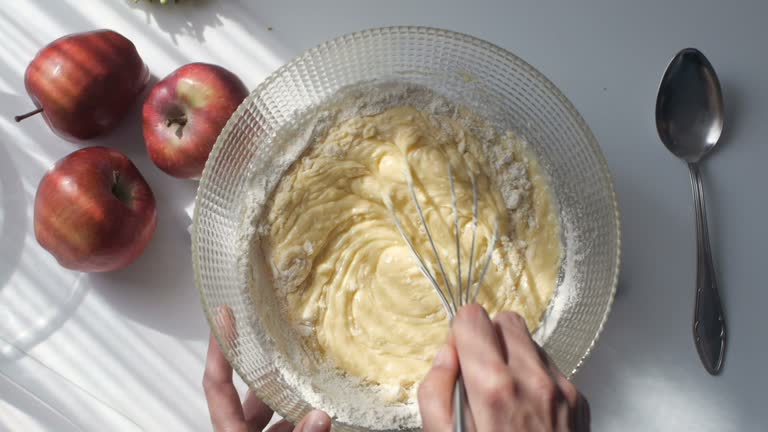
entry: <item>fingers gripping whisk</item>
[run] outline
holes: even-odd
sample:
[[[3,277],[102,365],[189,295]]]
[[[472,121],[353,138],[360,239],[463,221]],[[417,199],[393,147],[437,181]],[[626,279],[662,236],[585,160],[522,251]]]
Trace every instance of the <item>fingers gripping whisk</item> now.
[[[390,196],[385,194],[384,202],[398,231],[407,245],[417,266],[438,295],[451,321],[461,306],[476,301],[482,283],[490,264],[493,251],[498,238],[499,223],[497,219],[485,253],[478,277],[474,280],[474,273],[478,225],[478,187],[476,177],[472,171],[468,170],[472,188],[472,211],[470,247],[465,281],[463,277],[462,264],[461,226],[453,167],[448,163],[448,180],[450,189],[453,218],[453,230],[457,267],[457,276],[453,285],[447,273],[422,207],[417,195],[410,167],[406,165],[405,176],[409,193],[418,215],[419,222],[427,239],[432,255],[442,277],[443,285],[439,284],[436,274],[414,245],[414,240],[408,236],[395,210]],[[454,432],[462,432],[467,430],[465,414],[465,391],[461,377],[459,377],[454,388]]]

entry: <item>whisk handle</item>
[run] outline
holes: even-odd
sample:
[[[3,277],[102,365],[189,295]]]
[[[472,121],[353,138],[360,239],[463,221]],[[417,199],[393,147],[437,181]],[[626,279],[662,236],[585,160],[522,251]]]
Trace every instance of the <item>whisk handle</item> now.
[[[459,375],[454,387],[453,398],[453,402],[454,422],[452,432],[468,432],[468,429],[466,421],[465,410],[466,392],[462,377]]]

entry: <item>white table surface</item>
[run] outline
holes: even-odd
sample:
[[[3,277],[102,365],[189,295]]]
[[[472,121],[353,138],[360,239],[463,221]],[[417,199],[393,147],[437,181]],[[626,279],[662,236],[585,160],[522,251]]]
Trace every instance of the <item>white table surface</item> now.
[[[32,204],[37,184],[47,166],[80,146],[57,139],[38,116],[17,126],[11,117],[32,106],[23,88],[24,67],[40,47],[62,34],[110,27],[131,38],[154,74],[160,78],[187,61],[208,61],[232,69],[252,88],[283,63],[308,48],[340,34],[373,26],[415,24],[449,28],[487,39],[523,57],[557,84],[585,117],[600,142],[614,176],[622,214],[624,248],[622,272],[614,309],[594,353],[574,379],[591,401],[595,431],[763,431],[768,429],[765,410],[768,352],[764,310],[768,300],[764,262],[768,233],[765,222],[768,150],[767,3],[759,1],[686,0],[620,1],[358,1],[188,1],[176,7],[143,6],[128,1],[60,0],[8,2],[0,10],[0,431],[140,430],[209,430],[208,415],[200,385],[208,330],[193,283],[185,209],[194,199],[196,183],[168,178],[148,161],[141,136],[139,103],[115,134],[92,142],[117,147],[132,157],[158,197],[158,232],[142,257],[128,268],[111,274],[89,275],[64,270],[36,243],[32,230]],[[720,148],[704,165],[716,261],[730,336],[723,375],[713,378],[702,369],[692,343],[691,328],[695,267],[693,214],[686,168],[665,151],[656,134],[652,113],[660,75],[673,53],[687,46],[699,47],[710,59],[721,77],[727,111],[726,131]]]

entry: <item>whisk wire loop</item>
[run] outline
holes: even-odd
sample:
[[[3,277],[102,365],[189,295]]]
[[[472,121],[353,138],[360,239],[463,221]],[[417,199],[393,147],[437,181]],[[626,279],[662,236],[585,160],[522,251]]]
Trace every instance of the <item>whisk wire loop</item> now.
[[[476,301],[481,286],[489,267],[498,237],[499,221],[495,221],[492,236],[488,243],[483,266],[476,281],[473,281],[473,272],[478,226],[478,187],[475,175],[470,168],[468,171],[472,186],[472,210],[470,254],[467,264],[467,279],[465,285],[463,281],[461,253],[461,235],[458,200],[456,192],[453,168],[449,162],[448,167],[448,180],[450,188],[454,227],[456,258],[458,267],[455,291],[447,274],[417,194],[410,167],[406,158],[405,176],[409,192],[443,280],[445,289],[441,288],[434,273],[415,247],[412,241],[406,233],[395,211],[390,195],[384,195],[384,202],[398,231],[409,248],[418,268],[427,279],[438,295],[451,322],[461,306]],[[453,393],[454,419],[453,432],[463,432],[467,430],[465,411],[467,406],[465,390],[462,377],[458,376]]]

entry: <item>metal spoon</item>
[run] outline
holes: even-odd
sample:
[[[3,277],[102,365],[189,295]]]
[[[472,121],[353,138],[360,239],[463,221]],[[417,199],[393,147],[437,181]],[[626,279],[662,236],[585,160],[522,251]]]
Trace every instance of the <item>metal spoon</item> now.
[[[694,340],[703,365],[710,374],[719,374],[723,363],[726,340],[726,329],[723,309],[720,301],[710,247],[703,187],[698,163],[716,144],[722,132],[724,115],[723,101],[719,81],[711,64],[701,52],[691,47],[681,51],[672,59],[663,76],[658,93],[656,107],[656,122],[659,135],[665,146],[675,155],[687,163],[690,173],[695,206],[697,241],[697,285],[693,329]]]

